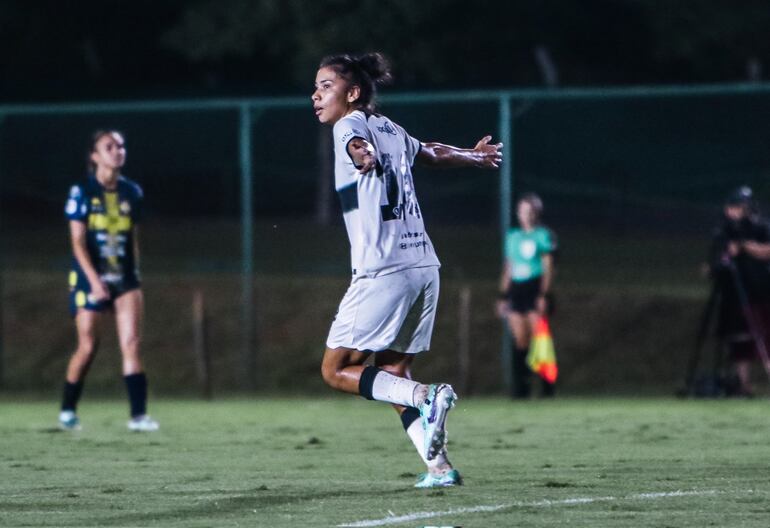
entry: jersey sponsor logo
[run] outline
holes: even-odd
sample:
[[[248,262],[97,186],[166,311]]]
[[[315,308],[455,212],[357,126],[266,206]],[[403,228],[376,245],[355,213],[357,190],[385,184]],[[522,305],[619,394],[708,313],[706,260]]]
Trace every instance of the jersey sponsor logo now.
[[[526,259],[530,259],[534,257],[536,252],[536,245],[535,241],[531,240],[523,240],[519,246],[519,250],[522,257]]]
[[[95,214],[91,213],[88,218],[89,229],[98,230],[107,230],[114,233],[121,232],[125,232],[131,229],[132,225],[130,217],[124,216],[114,216],[102,214]]]
[[[420,241],[408,243],[403,243],[403,242],[399,244],[400,249],[404,250],[412,248],[416,248],[425,247],[428,245],[428,242],[423,240],[424,241]]]
[[[345,133],[341,136],[340,141],[342,143],[347,143],[351,138],[356,137],[361,137],[361,138],[365,137],[363,133],[356,129],[351,129],[351,130]]]
[[[396,135],[397,133],[396,129],[387,121],[385,121],[382,126],[378,126],[376,127],[379,132],[391,135]]]

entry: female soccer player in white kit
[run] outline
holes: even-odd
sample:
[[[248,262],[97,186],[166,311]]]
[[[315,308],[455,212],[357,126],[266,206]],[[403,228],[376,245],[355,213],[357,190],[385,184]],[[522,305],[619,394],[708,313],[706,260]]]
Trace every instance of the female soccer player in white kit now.
[[[497,168],[502,161],[501,144],[490,144],[491,136],[483,137],[473,149],[463,149],[438,143],[422,143],[408,135],[404,129],[387,118],[374,112],[376,86],[390,80],[389,64],[380,53],[370,53],[359,56],[337,55],[323,58],[317,73],[312,98],[315,114],[321,123],[333,125],[335,164],[335,186],[340,198],[351,249],[352,280],[330,329],[322,364],[322,374],[326,383],[335,389],[392,404],[401,417],[402,424],[429,470],[417,481],[416,487],[452,486],[462,483],[459,472],[453,468],[446,455],[445,417],[457,398],[451,386],[443,383],[426,385],[411,380],[410,366],[415,355],[429,349],[439,292],[439,262],[425,228],[410,169],[415,162],[436,167],[466,167]],[[365,366],[364,362],[374,352],[374,366]]]

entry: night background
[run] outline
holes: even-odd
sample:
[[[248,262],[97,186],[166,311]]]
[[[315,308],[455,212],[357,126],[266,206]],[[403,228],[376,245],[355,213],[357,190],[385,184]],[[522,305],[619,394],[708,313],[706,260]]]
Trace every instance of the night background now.
[[[63,317],[66,289],[60,282],[71,257],[62,209],[69,187],[85,175],[85,156],[93,129],[116,127],[125,133],[129,155],[124,174],[140,183],[146,194],[143,271],[148,287],[147,349],[160,372],[155,389],[176,392],[188,387],[194,364],[175,367],[192,343],[189,323],[192,293],[201,291],[212,308],[213,384],[218,389],[323,390],[315,371],[318,348],[349,272],[348,245],[333,182],[329,131],[313,117],[310,100],[317,64],[327,53],[381,50],[392,60],[396,82],[381,90],[381,110],[418,139],[471,147],[484,134],[510,138],[507,171],[415,170],[420,202],[443,266],[442,314],[436,332],[439,348],[456,349],[458,296],[466,287],[474,292],[469,329],[477,360],[460,381],[472,392],[497,394],[508,384],[499,322],[490,309],[499,272],[501,226],[516,220],[505,205],[527,190],[539,193],[546,204],[544,220],[559,235],[558,315],[553,324],[563,362],[564,391],[668,391],[679,382],[710,285],[701,271],[725,195],[739,185],[751,185],[761,210],[770,198],[770,95],[763,68],[770,60],[770,12],[763,2],[659,2],[632,0],[569,2],[254,1],[222,0],[190,2],[5,2],[0,5],[0,242],[3,271],[3,380],[8,387],[39,389],[58,379],[73,337],[70,321]],[[454,358],[435,354],[423,368],[456,377]],[[94,372],[93,386],[110,391],[109,361]],[[300,377],[278,360],[286,353],[305,367]],[[30,342],[39,354],[22,353]],[[616,372],[615,364],[634,365]]]
[[[749,361],[753,393],[728,391],[738,369],[715,330],[719,288],[707,265],[715,227],[722,224],[726,196],[740,186],[751,186],[758,213],[770,211],[770,3],[766,0],[132,0],[0,0],[0,526],[144,527],[253,526],[276,528],[392,526],[553,526],[701,528],[707,526],[767,528],[770,513],[768,375],[757,361]],[[441,262],[441,291],[430,350],[420,354],[411,371],[416,381],[450,383],[461,397],[448,420],[450,454],[466,485],[414,490],[426,467],[390,405],[336,392],[319,375],[329,326],[350,283],[350,248],[335,187],[330,127],[319,125],[310,101],[319,60],[330,53],[382,51],[392,61],[394,82],[379,91],[379,110],[419,140],[471,147],[487,133],[506,144],[500,170],[436,170],[415,166],[414,183],[425,225]],[[139,227],[144,308],[141,354],[148,385],[148,413],[161,425],[158,431],[132,433],[114,319],[108,316],[77,412],[83,429],[74,431],[60,415],[65,373],[78,341],[68,303],[81,291],[68,285],[73,248],[64,209],[72,184],[84,181],[93,132],[118,128],[126,138],[127,160],[122,173],[144,189],[144,217]],[[544,201],[543,222],[558,238],[550,329],[558,368],[555,397],[546,397],[531,369],[514,367],[510,330],[498,313],[503,234],[516,220],[511,207],[524,192],[537,192]],[[515,393],[519,373],[533,382],[530,397]]]
[[[770,59],[770,11],[764,1],[684,0],[486,1],[420,1],[396,0],[324,1],[276,0],[130,1],[7,1],[0,3],[0,98],[5,101],[69,101],[74,100],[310,94],[315,68],[321,56],[333,52],[381,50],[393,59],[397,91],[504,87],[573,86],[731,82],[763,79]]]

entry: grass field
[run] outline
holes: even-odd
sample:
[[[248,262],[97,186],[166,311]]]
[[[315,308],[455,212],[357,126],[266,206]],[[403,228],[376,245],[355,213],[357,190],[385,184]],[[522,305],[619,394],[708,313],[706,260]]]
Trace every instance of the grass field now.
[[[770,430],[767,401],[703,401],[659,399],[563,399],[517,403],[499,399],[463,399],[450,416],[451,459],[465,476],[466,486],[440,490],[416,490],[411,487],[421,466],[393,412],[385,405],[354,398],[304,399],[238,399],[209,402],[186,400],[153,400],[151,409],[163,428],[156,434],[129,434],[125,428],[126,404],[121,400],[85,399],[80,410],[85,429],[76,433],[59,432],[54,426],[56,402],[5,397],[0,400],[0,526],[70,526],[93,527],[134,526],[190,527],[217,526],[303,527],[328,526],[454,526],[473,527],[544,526],[637,527],[768,526],[770,514],[770,467],[767,447]]]

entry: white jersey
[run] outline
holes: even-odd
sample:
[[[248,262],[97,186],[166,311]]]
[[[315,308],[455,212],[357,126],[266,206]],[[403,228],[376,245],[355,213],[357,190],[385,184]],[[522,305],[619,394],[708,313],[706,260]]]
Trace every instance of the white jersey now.
[[[412,268],[440,265],[425,228],[412,177],[411,168],[421,147],[420,142],[408,135],[404,129],[383,116],[366,114],[359,109],[337,121],[333,129],[335,160],[335,187],[340,197],[344,218],[351,247],[351,264],[354,280],[361,277],[374,277]],[[348,144],[357,136],[374,145],[377,163],[376,168],[365,174],[360,174],[347,150]]]

